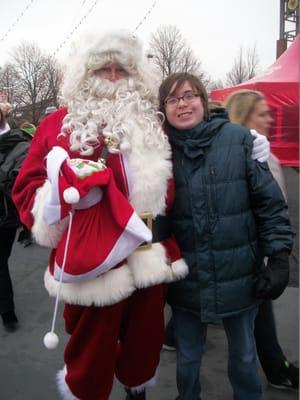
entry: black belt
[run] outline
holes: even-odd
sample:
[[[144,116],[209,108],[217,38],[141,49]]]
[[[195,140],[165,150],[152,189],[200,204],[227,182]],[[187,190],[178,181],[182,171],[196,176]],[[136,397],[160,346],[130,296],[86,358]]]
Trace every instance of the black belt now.
[[[152,232],[152,241],[149,243],[144,243],[139,246],[139,248],[147,248],[151,247],[151,244],[154,243],[160,242],[167,239],[171,236],[171,226],[169,218],[166,216],[161,215],[157,215],[154,220],[151,213],[143,213],[139,215],[141,219]]]

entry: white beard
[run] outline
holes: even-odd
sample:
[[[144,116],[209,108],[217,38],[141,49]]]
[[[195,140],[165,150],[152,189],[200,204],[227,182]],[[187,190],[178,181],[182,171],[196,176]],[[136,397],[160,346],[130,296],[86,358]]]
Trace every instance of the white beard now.
[[[110,148],[110,152],[129,152],[133,141],[138,147],[163,148],[168,148],[167,140],[162,130],[159,114],[156,110],[156,105],[149,101],[150,94],[142,82],[132,78],[124,79],[114,82],[113,82],[92,75],[85,83],[75,100],[71,101],[67,104],[68,108],[68,113],[64,119],[62,130],[62,134],[69,134],[70,148],[73,151],[77,151],[82,155],[88,156],[93,154],[95,148],[98,147],[101,139],[101,134],[113,140],[113,144]]]

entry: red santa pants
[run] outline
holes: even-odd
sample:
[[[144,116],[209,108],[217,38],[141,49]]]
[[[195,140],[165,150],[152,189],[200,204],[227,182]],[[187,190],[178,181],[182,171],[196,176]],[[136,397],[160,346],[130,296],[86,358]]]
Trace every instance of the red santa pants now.
[[[159,285],[136,291],[132,296],[112,306],[98,307],[88,307],[66,304],[64,314],[66,330],[71,336],[65,350],[65,361],[67,372],[65,379],[72,393],[81,400],[108,400],[112,387],[114,375],[127,387],[133,387],[141,385],[153,378],[159,362],[164,333],[164,317],[163,313],[165,298],[165,285]]]

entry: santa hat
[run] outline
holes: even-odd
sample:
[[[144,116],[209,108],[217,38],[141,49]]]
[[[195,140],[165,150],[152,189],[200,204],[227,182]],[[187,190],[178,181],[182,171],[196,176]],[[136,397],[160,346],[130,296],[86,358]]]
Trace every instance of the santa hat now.
[[[137,66],[142,62],[143,56],[142,46],[138,38],[131,33],[126,31],[121,31],[115,32],[108,33],[100,37],[95,36],[93,40],[90,42],[90,46],[86,53],[87,55],[87,67],[93,70],[97,69],[105,63],[107,58],[115,57],[117,60],[119,56],[124,66],[129,65]]]
[[[71,51],[67,60],[65,61],[66,65],[65,78],[62,87],[62,95],[64,100],[67,101],[73,98],[88,76],[91,72],[100,68],[107,63],[112,62],[118,62],[124,66],[132,77],[141,80],[145,85],[152,97],[153,102],[157,100],[157,96],[158,84],[157,77],[143,50],[141,42],[132,32],[124,30],[116,31],[102,35],[93,30],[92,32],[84,34],[77,43],[73,44]]]

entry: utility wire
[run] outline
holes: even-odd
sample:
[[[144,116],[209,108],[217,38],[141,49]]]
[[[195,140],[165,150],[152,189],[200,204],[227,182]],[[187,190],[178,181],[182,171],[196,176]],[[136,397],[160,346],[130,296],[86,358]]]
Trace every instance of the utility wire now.
[[[93,4],[91,6],[87,11],[86,13],[75,26],[67,36],[63,42],[59,45],[53,53],[52,56],[55,56],[61,49],[72,36],[84,21],[93,10],[97,4],[99,0],[95,0]]]
[[[152,10],[155,6],[157,2],[158,1],[154,1],[152,5],[141,20],[136,27],[133,32],[134,35],[141,26],[150,14]]]
[[[34,1],[35,0],[30,0],[30,2],[28,4],[20,14],[17,18],[11,25],[8,29],[6,33],[0,38],[0,42],[4,41],[9,34],[21,19],[24,15],[26,11],[27,11]]]

